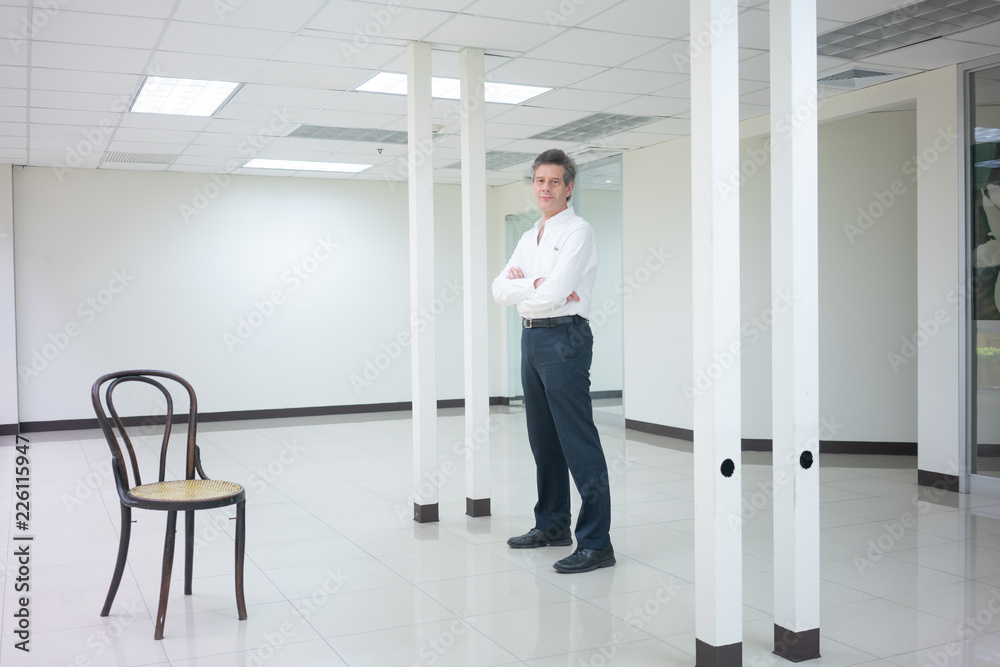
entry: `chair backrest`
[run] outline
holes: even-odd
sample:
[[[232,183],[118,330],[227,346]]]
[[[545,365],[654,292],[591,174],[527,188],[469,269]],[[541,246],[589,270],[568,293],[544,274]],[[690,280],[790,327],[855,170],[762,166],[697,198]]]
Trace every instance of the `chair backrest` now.
[[[176,374],[155,370],[130,370],[111,373],[102,376],[95,381],[91,392],[92,402],[99,423],[111,450],[113,458],[113,467],[119,494],[127,493],[129,489],[143,484],[134,447],[125,423],[132,420],[119,414],[114,402],[114,392],[122,384],[136,382],[155,387],[166,400],[166,411],[162,441],[160,449],[158,481],[163,482],[165,478],[167,452],[173,421],[173,400],[170,390],[155,378],[171,380],[182,386],[187,392],[189,400],[188,428],[186,454],[185,479],[194,479],[196,466],[201,464],[197,461],[196,436],[197,400],[193,387],[185,380]],[[126,455],[134,477],[134,484],[130,484]],[[124,452],[119,444],[115,428],[125,444]],[[104,403],[100,394],[104,388]],[[111,419],[105,412],[105,404]]]

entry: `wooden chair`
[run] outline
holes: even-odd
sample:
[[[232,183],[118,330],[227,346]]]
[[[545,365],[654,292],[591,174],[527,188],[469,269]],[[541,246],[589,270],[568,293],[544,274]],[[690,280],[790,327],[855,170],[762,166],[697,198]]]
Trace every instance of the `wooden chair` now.
[[[101,428],[111,449],[113,473],[121,506],[121,531],[117,562],[101,616],[108,616],[122,578],[129,548],[132,508],[167,511],[167,521],[159,601],[154,638],[162,639],[173,560],[177,512],[185,512],[185,595],[192,594],[195,511],[232,505],[236,505],[235,574],[236,597],[239,620],[247,619],[243,583],[245,540],[245,489],[237,483],[211,480],[204,473],[196,440],[197,401],[193,388],[186,380],[172,373],[153,370],[132,370],[107,374],[99,378],[92,387],[92,401]],[[160,447],[158,482],[142,484],[135,451],[124,420],[115,408],[113,396],[117,386],[133,382],[143,383],[159,390],[166,399],[166,412],[162,443]],[[173,420],[173,403],[171,392],[157,378],[172,380],[188,391],[189,408],[184,479],[166,480],[167,451]],[[106,413],[101,398],[101,388],[106,384],[104,401],[113,421],[113,426]],[[114,426],[118,431],[125,446],[125,451],[120,447]],[[129,466],[134,476],[134,484],[130,483]]]

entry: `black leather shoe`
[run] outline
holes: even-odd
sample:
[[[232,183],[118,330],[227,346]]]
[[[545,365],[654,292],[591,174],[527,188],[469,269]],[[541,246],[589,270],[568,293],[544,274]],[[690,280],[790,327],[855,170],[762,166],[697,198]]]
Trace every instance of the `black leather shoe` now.
[[[600,568],[613,566],[616,562],[613,547],[610,546],[604,549],[592,549],[578,548],[569,556],[556,562],[553,567],[560,573],[579,573],[588,572]]]
[[[543,531],[536,528],[533,528],[525,534],[507,539],[507,544],[513,548],[535,548],[549,546],[568,546],[572,544],[571,530],[566,530],[557,532]]]

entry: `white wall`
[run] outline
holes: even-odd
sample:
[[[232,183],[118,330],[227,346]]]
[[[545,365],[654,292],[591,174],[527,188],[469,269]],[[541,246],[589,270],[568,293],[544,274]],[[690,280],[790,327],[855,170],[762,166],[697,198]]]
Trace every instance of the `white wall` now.
[[[153,367],[175,371],[191,380],[199,394],[200,410],[208,412],[409,401],[410,350],[398,340],[409,333],[407,188],[373,181],[235,176],[222,189],[206,174],[78,170],[58,181],[55,170],[15,167],[14,190],[18,356],[20,363],[20,420],[29,422],[93,417],[88,397],[90,385],[101,373],[124,368]],[[460,398],[463,394],[460,192],[457,186],[440,185],[435,195],[439,304],[426,304],[438,327],[439,398]],[[260,326],[238,330],[241,321],[252,319]],[[328,255],[327,243],[339,245]]]
[[[10,427],[18,423],[17,379],[15,358],[16,350],[16,333],[14,313],[14,261],[12,165],[0,165],[0,427]]]
[[[916,364],[905,365],[894,373],[885,357],[904,332],[911,332],[916,318],[916,186],[910,182],[878,221],[850,242],[843,225],[857,224],[857,207],[868,207],[894,180],[910,178],[902,171],[915,149],[915,115],[912,111],[863,115],[820,126],[820,414],[837,427],[822,434],[825,440],[916,441]],[[697,388],[691,362],[690,142],[686,138],[625,154],[625,272],[641,261],[649,246],[663,244],[673,255],[671,262],[625,304],[625,412],[628,419],[688,429],[692,428],[691,404],[685,393]],[[770,438],[770,325],[773,316],[770,290],[769,211],[769,161],[757,159],[766,141],[752,137],[741,142],[744,181],[741,191],[741,306],[744,353],[742,370],[744,438]]]

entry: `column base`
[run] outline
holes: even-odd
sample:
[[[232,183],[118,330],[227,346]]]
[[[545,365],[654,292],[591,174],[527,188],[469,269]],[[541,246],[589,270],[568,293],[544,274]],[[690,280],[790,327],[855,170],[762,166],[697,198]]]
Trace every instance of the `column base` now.
[[[491,502],[490,498],[476,499],[466,498],[466,514],[471,517],[491,516]]]
[[[439,519],[439,506],[437,503],[425,505],[419,505],[414,502],[414,520],[419,523],[437,522]]]
[[[743,657],[742,642],[718,647],[710,645],[696,638],[696,667],[742,667]]]
[[[798,632],[794,632],[774,624],[774,654],[793,662],[800,662],[821,657],[820,652],[820,632],[819,628]]]

